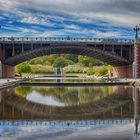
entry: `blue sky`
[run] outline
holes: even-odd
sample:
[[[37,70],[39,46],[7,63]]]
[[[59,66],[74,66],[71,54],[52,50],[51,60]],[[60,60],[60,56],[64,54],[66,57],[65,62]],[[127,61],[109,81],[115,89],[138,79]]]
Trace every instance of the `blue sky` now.
[[[24,36],[31,37],[69,37],[67,36],[74,37],[82,37],[103,38],[128,38],[133,39],[134,37],[133,27],[140,24],[140,20],[139,16],[140,10],[140,0],[0,0],[0,23],[2,27],[0,31],[0,36],[7,36],[26,37]]]

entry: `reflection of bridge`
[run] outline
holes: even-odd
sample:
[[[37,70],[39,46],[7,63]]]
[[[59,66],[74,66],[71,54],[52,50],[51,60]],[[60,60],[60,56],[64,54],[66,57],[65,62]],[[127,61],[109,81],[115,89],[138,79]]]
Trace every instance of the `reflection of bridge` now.
[[[131,118],[133,114],[133,103],[131,97],[126,96],[126,94],[117,94],[111,95],[93,103],[80,105],[81,106],[74,106],[58,107],[54,107],[46,105],[43,105],[35,103],[28,101],[24,98],[18,96],[14,94],[7,93],[3,93],[5,94],[2,94],[2,100],[0,106],[0,118],[3,119],[48,119],[59,120],[64,119],[62,120],[69,119],[71,120],[76,119],[84,119],[109,118],[128,118],[128,116]]]
[[[63,38],[0,38],[0,59],[2,62],[2,77],[13,77],[14,75],[14,66],[24,61],[40,56],[52,54],[74,54],[90,56],[101,60],[114,66],[115,67],[114,72],[114,76],[123,77],[130,77],[132,76],[132,72],[133,52],[133,41],[131,40],[127,40],[105,39],[92,39]]]
[[[71,128],[70,127],[74,128],[79,127],[84,127],[97,126],[110,125],[114,124],[121,125],[127,124],[134,123],[134,119],[127,118],[125,119],[105,119],[89,120],[81,120],[73,121],[75,120],[67,121],[42,121],[44,120],[40,121],[36,120],[37,121],[32,120],[34,121],[0,121],[0,125],[5,126],[3,125],[8,126],[39,126],[37,125],[42,126],[50,126],[51,128],[53,127],[57,128],[55,127],[67,127]]]

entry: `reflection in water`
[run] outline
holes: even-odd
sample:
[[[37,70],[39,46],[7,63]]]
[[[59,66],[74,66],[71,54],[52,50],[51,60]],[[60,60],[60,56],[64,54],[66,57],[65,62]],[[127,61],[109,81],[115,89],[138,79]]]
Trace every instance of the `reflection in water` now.
[[[64,103],[61,103],[54,99],[53,97],[49,96],[40,96],[42,95],[35,91],[32,91],[32,93],[28,94],[26,97],[27,100],[35,103],[38,103],[46,105],[57,106],[64,106]]]
[[[139,90],[138,88],[133,88],[133,93],[134,107],[134,113],[135,127],[135,135],[138,136],[140,134],[138,128],[139,130],[140,113],[140,97],[139,93],[140,95]]]
[[[37,94],[41,99],[41,95],[43,100],[42,103],[43,105],[45,98],[46,97],[47,97],[54,101],[58,103],[59,102],[60,104],[64,103],[66,107],[67,106],[71,106],[75,105],[91,103],[94,101],[99,100],[112,94],[113,94],[112,87],[52,87],[31,87],[18,87],[15,89],[15,93],[20,96],[25,97],[33,96],[32,97],[31,99],[30,97],[30,101],[33,101],[38,102],[38,98],[36,98]],[[48,99],[45,104],[49,104]],[[53,105],[53,103],[50,103],[50,105]],[[36,94],[33,93],[36,92]],[[33,97],[34,96],[36,97]]]
[[[11,92],[2,91],[1,95],[0,110],[0,119],[4,121],[0,121],[0,134],[2,139],[6,139],[7,136],[14,139],[15,135],[17,139],[49,139],[53,140],[76,139],[104,139],[108,140],[117,139],[139,139],[140,100],[139,89],[129,87],[125,87],[120,87],[57,87],[17,87],[9,91]],[[7,120],[22,120],[18,122],[6,121]]]
[[[51,78],[47,77],[48,78],[44,77],[40,78],[41,77],[31,80],[31,82],[43,83],[41,82],[46,83],[44,82],[49,83],[94,83],[92,82],[96,83],[94,82],[98,83],[107,81],[105,80],[100,80],[102,79],[98,80],[96,78],[96,80],[92,78],[89,77],[89,78],[80,77],[82,78],[78,77],[73,78],[75,77],[56,77],[58,78],[49,77]]]
[[[18,88],[11,89],[11,91],[6,93],[6,92],[2,93],[2,101],[0,105],[2,110],[0,110],[1,114],[0,118],[3,119],[45,119],[58,120],[67,119],[71,120],[76,119],[93,119],[100,118],[98,119],[105,118],[132,118],[133,114],[133,102],[130,88],[118,87],[60,87],[16,87]]]

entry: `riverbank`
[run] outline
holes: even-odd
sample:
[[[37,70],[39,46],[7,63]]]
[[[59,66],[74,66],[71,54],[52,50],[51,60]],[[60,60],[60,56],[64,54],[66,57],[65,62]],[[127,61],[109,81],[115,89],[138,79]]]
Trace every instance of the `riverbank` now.
[[[46,77],[40,76],[28,76],[30,77],[26,77],[12,78],[0,79],[0,89],[2,89],[6,88],[20,85],[27,86],[74,86],[72,85],[79,86],[116,86],[114,85],[119,86],[123,85],[130,86],[140,86],[140,79],[136,79],[120,78],[112,78],[100,77],[96,78],[92,76],[88,76],[72,77],[67,76],[63,77],[47,76]],[[48,82],[28,81],[32,79],[33,80],[45,80],[53,80],[58,79],[54,82]],[[72,80],[70,79],[77,80],[82,80],[81,82],[65,82],[62,80]],[[92,80],[94,81],[86,82],[84,80]],[[97,81],[100,80],[101,82]]]
[[[21,82],[31,79],[31,77],[27,77],[21,78],[23,77],[19,78],[8,78],[0,79],[0,89],[9,88],[7,87],[12,87],[20,85]]]

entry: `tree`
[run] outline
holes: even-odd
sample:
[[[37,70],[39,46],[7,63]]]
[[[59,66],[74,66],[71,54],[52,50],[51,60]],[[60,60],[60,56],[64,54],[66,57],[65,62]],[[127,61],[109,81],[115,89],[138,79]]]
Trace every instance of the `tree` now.
[[[66,58],[74,62],[75,63],[79,62],[78,61],[78,55],[70,54],[65,56],[68,57]]]
[[[107,66],[102,66],[104,67],[100,67],[96,72],[96,76],[103,76],[108,74],[108,70]]]
[[[57,57],[54,62],[53,65],[55,67],[62,67],[62,68],[66,66],[68,66],[68,61],[64,58],[66,57],[60,56],[62,57]]]
[[[89,67],[87,66],[92,66],[104,64],[102,62],[91,57],[83,56],[79,55],[81,56],[78,56],[78,61],[81,65],[85,66]]]
[[[23,62],[25,63],[22,63],[16,66],[17,72],[20,73],[30,73],[31,72],[31,68],[29,64],[27,62]]]

